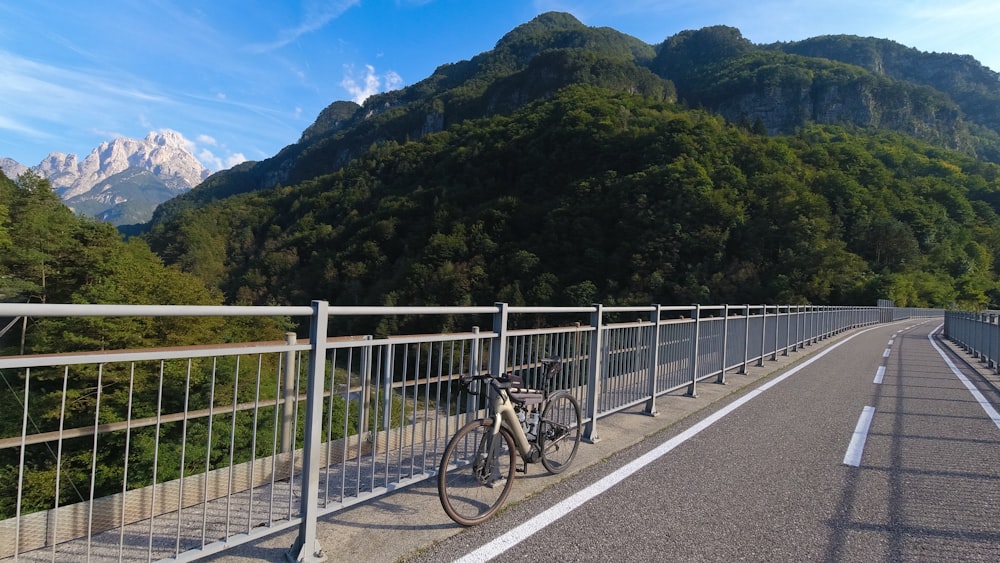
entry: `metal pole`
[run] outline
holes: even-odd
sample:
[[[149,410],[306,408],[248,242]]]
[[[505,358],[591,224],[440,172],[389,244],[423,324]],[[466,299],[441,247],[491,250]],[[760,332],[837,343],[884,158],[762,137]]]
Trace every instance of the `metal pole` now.
[[[764,357],[766,349],[766,335],[767,313],[767,306],[762,304],[761,311],[762,320],[761,322],[760,353],[757,367],[763,367],[764,363]]]
[[[312,301],[314,313],[311,319],[310,340],[311,349],[309,361],[304,454],[300,510],[302,518],[297,538],[286,556],[293,561],[303,563],[321,563],[327,559],[316,537],[318,513],[319,473],[322,424],[323,397],[326,361],[326,346],[328,319],[328,303],[324,301]]]
[[[655,401],[657,390],[657,376],[659,361],[660,333],[661,321],[661,305],[657,304],[653,312],[651,313],[650,320],[653,324],[650,340],[648,379],[648,387],[649,397],[644,413],[652,416],[658,416],[658,412],[656,409]]]
[[[699,344],[700,322],[700,305],[696,305],[692,313],[694,318],[694,330],[692,346],[691,363],[691,380],[686,395],[690,397],[697,397],[696,388],[698,365]]]
[[[726,384],[725,376],[727,365],[728,332],[729,322],[729,305],[725,305],[723,309],[723,332],[721,356],[721,361],[720,372],[715,383]]]
[[[773,339],[773,351],[771,357],[771,361],[777,361],[779,336],[778,338],[780,319],[780,306],[775,305],[775,323]]]
[[[281,452],[286,453],[292,451],[294,444],[294,439],[292,435],[295,397],[295,351],[290,349],[284,355],[283,407],[282,422]],[[297,335],[293,332],[287,332],[286,337],[286,344],[293,347],[297,342]]]
[[[749,304],[745,304],[743,308],[744,312],[743,313],[745,325],[744,332],[743,362],[739,373],[744,375],[748,374],[749,345],[750,327],[750,308]]]
[[[472,326],[473,337],[472,342],[472,348],[470,352],[469,376],[479,375],[481,370],[480,347],[480,326]],[[480,381],[473,381],[471,384],[471,392],[465,394],[465,421],[470,422],[478,417],[477,399],[480,386]]]
[[[505,374],[508,345],[507,337],[508,311],[508,304],[503,302],[496,302],[495,305],[498,309],[493,321],[493,330],[496,335],[496,341],[491,348],[490,372],[495,375],[500,375]]]
[[[587,394],[586,417],[588,421],[584,429],[583,439],[589,443],[596,443],[600,440],[596,428],[598,398],[600,394],[600,385],[603,366],[604,345],[603,340],[603,304],[594,304],[596,309],[592,314],[590,323],[594,330],[591,339],[591,362],[587,388]]]

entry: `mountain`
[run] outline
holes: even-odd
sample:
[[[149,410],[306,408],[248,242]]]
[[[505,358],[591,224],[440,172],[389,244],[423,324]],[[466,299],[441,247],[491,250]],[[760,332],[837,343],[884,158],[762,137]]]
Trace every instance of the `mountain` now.
[[[513,304],[554,305],[742,302],[855,304],[890,298],[902,306],[983,306],[1000,304],[1000,177],[998,134],[986,101],[999,92],[987,69],[968,59],[948,80],[966,85],[948,90],[937,75],[897,71],[942,61],[922,52],[898,50],[913,63],[867,68],[838,49],[814,47],[823,57],[794,52],[795,45],[753,45],[735,28],[721,26],[682,32],[655,46],[608,28],[588,28],[568,14],[549,13],[510,31],[488,52],[437,69],[430,77],[407,88],[370,97],[363,105],[334,101],[300,137],[273,157],[214,174],[197,187],[159,206],[142,237],[165,262],[199,276],[233,303],[288,304],[322,297],[337,305],[463,305],[503,300]],[[892,43],[859,39],[877,51],[897,51]]]
[[[798,42],[758,46],[743,38],[739,30],[724,25],[679,33],[663,42],[652,68],[675,83],[680,99],[693,106],[709,108],[734,121],[757,121],[771,134],[790,134],[809,123],[842,124],[901,132],[943,147],[956,149],[992,162],[1000,162],[1000,76],[968,56],[924,53],[888,40],[850,36],[830,36]]]
[[[681,32],[654,46],[612,29],[586,27],[570,14],[546,13],[504,35],[490,52],[437,68],[431,76],[401,90],[374,95],[362,105],[343,101],[332,102],[298,140],[267,160],[247,163],[210,176],[200,187],[161,206],[157,214],[166,217],[186,207],[248,191],[298,183],[336,171],[377,142],[413,140],[472,118],[508,114],[531,102],[551,98],[562,86],[581,84],[634,93],[714,111],[733,122],[753,124],[771,134],[789,134],[809,124],[838,124],[897,131],[992,162],[1000,161],[1000,76],[968,56],[924,53],[888,40],[850,36],[831,36],[793,43],[756,45],[745,39],[737,28],[718,26]]]
[[[157,205],[191,189],[209,176],[209,172],[188,149],[185,139],[178,132],[164,130],[150,133],[142,140],[121,137],[101,144],[80,161],[76,155],[54,152],[30,169],[48,180],[57,194],[72,209],[78,213],[118,225],[142,223],[148,221]],[[13,179],[27,168],[10,159],[3,159],[3,171]]]
[[[247,191],[300,182],[334,171],[366,151],[374,143],[415,139],[473,118],[511,112],[531,102],[552,97],[561,87],[582,83],[670,100],[675,97],[673,84],[646,68],[656,56],[656,49],[638,39],[609,28],[588,28],[570,14],[550,12],[512,30],[498,41],[494,49],[464,61],[440,66],[430,77],[405,88],[372,96],[362,105],[341,101],[333,102],[305,132],[299,142],[284,148],[275,156],[260,162],[248,162],[211,176],[199,188],[163,205],[156,214],[168,215],[189,204],[197,204]]]
[[[765,46],[768,48],[810,57],[826,58],[862,67],[875,75],[928,86],[947,95],[956,103],[971,122],[981,124],[994,131],[1000,131],[1000,74],[984,66],[971,56],[946,53],[923,53],[917,50],[886,39],[867,38],[850,35],[835,35],[818,37],[795,42],[781,43]]]
[[[29,168],[10,158],[2,157],[0,160],[0,170],[9,178],[15,178],[29,169]]]

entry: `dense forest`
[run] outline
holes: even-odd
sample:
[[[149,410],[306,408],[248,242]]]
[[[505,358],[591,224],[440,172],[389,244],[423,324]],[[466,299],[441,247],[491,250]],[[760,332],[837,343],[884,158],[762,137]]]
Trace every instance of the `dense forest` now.
[[[140,238],[125,240],[113,225],[77,216],[64,206],[47,181],[29,172],[14,181],[0,173],[0,300],[5,302],[217,305],[224,304],[224,296],[218,289],[207,286],[201,278],[164,264]],[[278,339],[283,338],[284,324],[268,326],[266,321],[227,324],[221,318],[200,318],[116,319],[81,318],[67,319],[32,319],[25,343],[25,352],[36,350],[52,353],[66,351],[117,349],[225,342],[259,333]],[[20,353],[16,339],[4,338],[2,353]]]
[[[707,111],[683,109],[669,102],[592,87],[574,86],[511,114],[472,120],[407,143],[381,142],[339,171],[298,184],[229,197],[190,209],[154,226],[148,238],[165,261],[182,265],[240,303],[302,303],[319,295],[337,305],[467,305],[503,300],[515,304],[781,303],[870,304],[888,297],[902,306],[953,306],[977,308],[997,301],[997,270],[992,258],[1000,247],[1000,221],[996,212],[1000,167],[949,150],[936,148],[900,134],[815,125],[788,136],[767,136],[748,123],[735,124]]]

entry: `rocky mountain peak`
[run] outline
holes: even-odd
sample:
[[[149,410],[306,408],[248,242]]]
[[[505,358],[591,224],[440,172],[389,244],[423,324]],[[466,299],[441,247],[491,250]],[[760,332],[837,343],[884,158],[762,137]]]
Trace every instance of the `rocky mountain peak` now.
[[[148,220],[156,204],[197,186],[211,173],[191,152],[189,143],[180,133],[170,130],[151,131],[143,140],[121,137],[101,143],[82,160],[75,154],[52,152],[31,170],[48,179],[57,194],[74,210],[109,220],[126,214],[130,220]],[[27,168],[10,159],[3,159],[3,169],[9,176],[14,177]],[[109,210],[114,207],[128,206],[130,199],[142,208],[124,213]],[[127,193],[117,193],[120,183]]]
[[[46,176],[63,199],[69,199],[86,193],[103,181],[130,168],[149,170],[169,187],[182,192],[198,184],[208,176],[209,172],[191,152],[184,137],[175,131],[165,130],[151,132],[142,140],[121,137],[102,143],[78,164],[76,156],[53,153],[39,165],[42,174]]]

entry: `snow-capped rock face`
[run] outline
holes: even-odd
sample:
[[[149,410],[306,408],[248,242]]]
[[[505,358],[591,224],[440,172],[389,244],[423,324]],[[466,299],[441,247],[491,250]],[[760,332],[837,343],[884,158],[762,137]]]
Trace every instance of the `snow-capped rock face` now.
[[[103,142],[80,162],[74,154],[52,153],[35,169],[48,179],[57,193],[65,200],[83,195],[108,178],[131,168],[150,171],[167,186],[182,191],[193,188],[208,176],[209,172],[191,152],[185,139],[177,132],[166,130],[150,133],[142,140],[127,138],[118,138],[108,142]]]
[[[201,183],[211,173],[191,152],[191,144],[179,133],[169,130],[148,133],[144,139],[119,138],[102,143],[81,161],[75,154],[53,152],[31,170],[48,180],[56,194],[74,211],[118,224],[124,224],[148,221],[157,205]],[[12,179],[29,169],[12,159],[2,158],[0,163],[6,175]]]

